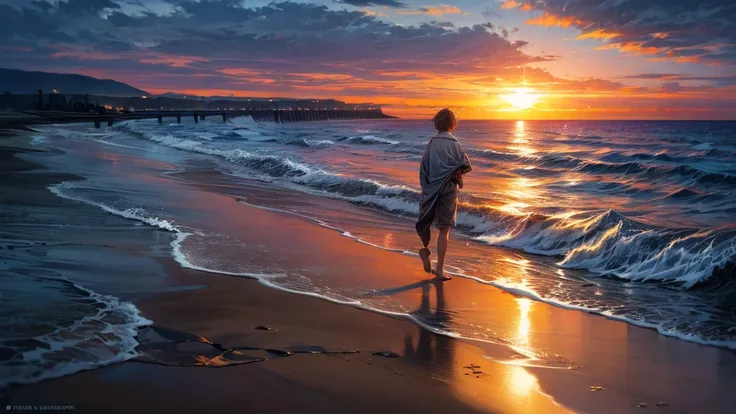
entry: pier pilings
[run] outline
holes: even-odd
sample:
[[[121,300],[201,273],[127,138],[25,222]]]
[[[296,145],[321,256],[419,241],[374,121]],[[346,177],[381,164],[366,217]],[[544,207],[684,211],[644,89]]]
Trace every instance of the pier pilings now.
[[[227,111],[217,110],[165,111],[141,111],[117,113],[98,107],[98,113],[86,113],[62,111],[33,111],[33,115],[37,116],[43,119],[57,123],[80,122],[93,122],[96,128],[101,128],[102,122],[106,122],[108,126],[112,126],[115,121],[139,119],[156,119],[159,124],[163,124],[164,118],[175,118],[178,124],[182,124],[182,116],[191,116],[195,123],[205,120],[207,116],[221,116],[224,123],[233,117],[250,116],[255,122],[274,123],[319,122],[341,120],[376,119],[393,118],[382,113],[380,109],[365,110],[293,109],[266,109],[232,110]],[[45,97],[41,92],[40,97]]]

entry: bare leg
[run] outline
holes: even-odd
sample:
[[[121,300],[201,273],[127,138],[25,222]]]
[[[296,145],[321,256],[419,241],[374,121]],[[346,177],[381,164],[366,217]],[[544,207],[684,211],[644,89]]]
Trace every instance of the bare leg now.
[[[451,278],[444,274],[444,262],[446,254],[448,247],[449,241],[450,227],[439,229],[439,233],[437,243],[438,258],[436,272],[438,278],[449,279]]]

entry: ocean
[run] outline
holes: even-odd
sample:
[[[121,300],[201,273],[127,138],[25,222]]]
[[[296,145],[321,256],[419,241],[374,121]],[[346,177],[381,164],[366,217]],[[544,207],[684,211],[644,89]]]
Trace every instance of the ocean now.
[[[736,349],[736,287],[733,276],[736,253],[736,122],[546,121],[462,121],[456,135],[473,163],[474,170],[466,177],[447,264],[448,274],[477,281],[478,290],[499,289],[554,305],[594,313],[693,342]],[[172,256],[181,266],[221,275],[254,278],[271,287],[409,319],[437,333],[472,340],[514,345],[513,335],[494,331],[484,316],[469,307],[452,310],[452,322],[421,318],[401,288],[395,289],[385,279],[336,274],[324,263],[296,266],[288,260],[297,250],[273,245],[227,225],[249,220],[228,208],[201,202],[203,191],[229,195],[235,203],[295,216],[344,235],[344,243],[358,243],[413,257],[421,244],[412,227],[418,210],[418,166],[424,147],[434,133],[431,122],[412,120],[351,121],[278,125],[239,118],[227,122],[213,121],[159,124],[154,120],[127,121],[98,131],[85,124],[36,127],[33,144],[53,149],[54,155],[23,154],[24,159],[85,178],[49,185],[48,190],[69,205],[82,205],[126,219],[131,230],[157,229],[155,254]],[[26,312],[21,319],[6,311],[0,324],[13,338],[3,338],[0,365],[6,364],[0,383],[28,382],[135,357],[135,329],[150,323],[131,303],[139,290],[148,293],[164,289],[160,274],[143,274],[126,261],[127,274],[99,272],[94,277],[78,272],[26,281],[25,288],[4,277],[0,292],[7,309],[20,309],[24,300],[68,304],[59,323],[46,324],[44,312]],[[86,226],[91,219],[74,215],[68,218],[59,213],[58,226]]]

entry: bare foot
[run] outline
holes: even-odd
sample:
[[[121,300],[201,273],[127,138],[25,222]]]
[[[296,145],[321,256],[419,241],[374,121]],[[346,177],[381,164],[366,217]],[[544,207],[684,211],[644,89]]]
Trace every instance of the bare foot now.
[[[425,248],[420,249],[419,254],[420,257],[423,263],[424,268],[425,272],[429,273],[432,272],[431,265],[430,257],[431,253],[429,249],[425,247]]]
[[[432,270],[432,274],[436,275],[435,280],[440,281],[448,281],[452,279],[453,278],[449,275],[444,274],[444,272],[442,271]]]

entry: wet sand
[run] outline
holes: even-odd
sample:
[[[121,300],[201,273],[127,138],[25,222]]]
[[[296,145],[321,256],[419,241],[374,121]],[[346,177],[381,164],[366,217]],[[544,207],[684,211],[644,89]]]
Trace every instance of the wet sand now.
[[[426,283],[418,259],[379,250],[343,239],[339,234],[295,217],[244,206],[225,195],[212,194],[207,203],[228,203],[240,213],[227,216],[249,219],[223,225],[242,227],[254,239],[293,247],[294,255],[287,259],[293,268],[321,263],[335,271],[364,274],[391,271],[397,287],[409,289],[416,298],[417,312],[451,319],[453,308],[472,306],[528,340],[528,347],[561,355],[562,366],[574,365],[573,369],[537,368],[499,362],[513,360],[520,355],[504,345],[462,341],[435,334],[404,320],[266,287],[256,281],[183,269],[170,258],[158,259],[173,286],[207,286],[203,289],[148,295],[134,302],[155,325],[186,335],[199,335],[223,349],[247,348],[262,357],[252,363],[214,368],[200,365],[218,365],[217,353],[208,354],[212,346],[191,340],[174,345],[166,355],[147,349],[148,362],[132,361],[32,385],[9,388],[0,394],[0,402],[5,405],[74,405],[76,412],[236,412],[510,412],[578,412],[601,413],[639,412],[638,403],[646,403],[649,409],[680,413],[697,412],[730,412],[736,401],[731,391],[736,385],[736,357],[732,352],[664,337],[655,332],[573,310],[562,309],[497,291],[492,295],[475,296],[473,281],[459,278],[444,284]],[[4,180],[18,179],[11,172],[35,168],[11,156],[27,145],[16,138],[8,144],[17,150],[0,149]],[[591,391],[591,386],[601,386],[603,391]],[[54,180],[53,173],[47,173],[46,180]],[[35,200],[15,200],[30,204]]]

